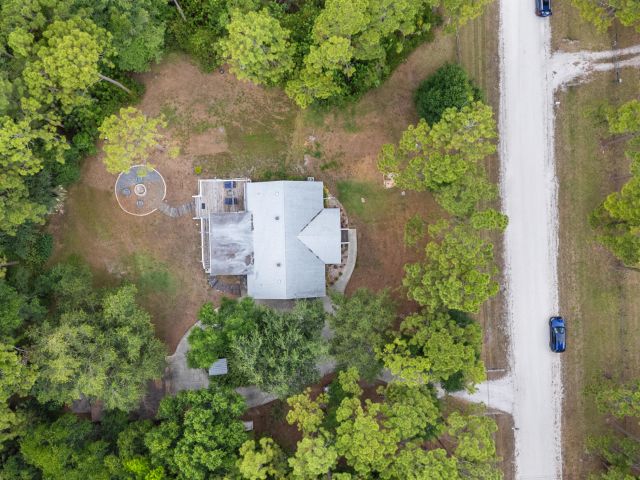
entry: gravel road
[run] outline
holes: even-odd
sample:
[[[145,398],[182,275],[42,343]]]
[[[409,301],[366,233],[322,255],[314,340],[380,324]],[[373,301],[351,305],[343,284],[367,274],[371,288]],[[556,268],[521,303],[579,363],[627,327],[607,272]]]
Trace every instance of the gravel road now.
[[[549,351],[547,318],[558,312],[557,264],[557,216],[555,167],[553,155],[553,83],[549,69],[550,53],[550,20],[535,17],[533,0],[501,0],[500,12],[501,72],[501,115],[500,122],[501,184],[503,207],[510,220],[505,236],[505,262],[507,310],[511,341],[511,377],[514,395],[512,410],[515,424],[516,476],[518,480],[560,479],[562,475],[561,444],[561,411],[560,356]]]

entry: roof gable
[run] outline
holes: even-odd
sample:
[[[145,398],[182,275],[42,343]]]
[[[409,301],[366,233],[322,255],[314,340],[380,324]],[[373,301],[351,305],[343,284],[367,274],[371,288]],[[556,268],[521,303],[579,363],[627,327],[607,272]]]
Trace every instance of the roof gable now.
[[[337,208],[322,209],[304,228],[297,236],[300,241],[325,264],[339,264],[341,261],[341,243],[340,220],[340,210]]]

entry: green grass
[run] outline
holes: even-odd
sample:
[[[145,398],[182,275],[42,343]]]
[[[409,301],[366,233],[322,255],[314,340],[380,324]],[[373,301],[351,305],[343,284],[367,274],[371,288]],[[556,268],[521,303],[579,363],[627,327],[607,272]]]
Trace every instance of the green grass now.
[[[612,83],[612,74],[599,74],[589,83],[568,89],[560,98],[562,106],[558,115],[558,132],[556,136],[558,172],[560,187],[559,197],[560,219],[560,296],[561,310],[569,322],[569,348],[564,358],[565,378],[565,408],[571,408],[573,414],[565,419],[564,430],[567,476],[573,478],[586,478],[588,472],[598,465],[594,458],[589,462],[584,460],[584,440],[588,436],[604,429],[604,419],[597,413],[592,399],[584,395],[583,389],[603,374],[624,378],[640,369],[640,360],[636,352],[640,343],[640,327],[637,311],[640,306],[640,300],[637,294],[630,295],[625,292],[637,292],[640,280],[637,275],[629,275],[607,250],[599,245],[588,222],[589,215],[609,193],[621,187],[615,178],[629,169],[624,159],[624,142],[602,144],[609,138],[600,113],[602,105],[608,103],[616,105],[634,97],[640,84],[638,72],[624,71],[625,83],[621,85]]]
[[[357,181],[340,181],[337,185],[338,194],[337,195],[339,200],[345,208],[349,215],[355,215],[363,221],[369,223],[380,221],[390,214],[392,207],[396,202],[391,201],[391,193],[380,185]]]
[[[138,288],[140,294],[144,296],[152,294],[161,294],[171,296],[176,295],[178,284],[167,265],[159,261],[149,254],[144,253],[136,253],[126,258],[125,263],[129,274],[129,278]]]

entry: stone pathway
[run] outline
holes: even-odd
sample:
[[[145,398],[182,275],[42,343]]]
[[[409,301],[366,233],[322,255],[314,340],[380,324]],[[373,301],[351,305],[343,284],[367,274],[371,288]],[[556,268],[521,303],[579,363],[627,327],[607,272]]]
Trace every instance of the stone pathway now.
[[[162,213],[170,217],[175,218],[180,217],[187,214],[190,214],[195,211],[195,204],[193,200],[177,207],[174,207],[163,201],[158,208]]]

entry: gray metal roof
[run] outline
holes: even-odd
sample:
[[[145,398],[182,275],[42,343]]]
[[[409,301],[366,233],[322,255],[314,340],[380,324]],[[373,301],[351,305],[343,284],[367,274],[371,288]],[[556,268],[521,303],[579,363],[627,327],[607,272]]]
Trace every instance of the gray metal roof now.
[[[324,264],[341,264],[341,241],[340,218],[340,210],[337,208],[327,208],[320,211],[304,228],[297,236]]]
[[[209,376],[217,376],[224,375],[228,373],[228,366],[226,358],[222,358],[213,363],[210,367],[208,371]]]
[[[209,238],[210,274],[215,275],[245,275],[253,271],[253,252],[252,215],[248,212],[228,212],[226,213],[210,213],[209,218]]]
[[[276,182],[247,183],[246,188],[246,207],[253,215],[254,269],[247,276],[248,295],[260,299],[282,299],[320,297],[325,295],[325,263],[340,263],[340,224],[339,211],[324,214],[323,191],[323,182],[297,181],[280,181]]]

